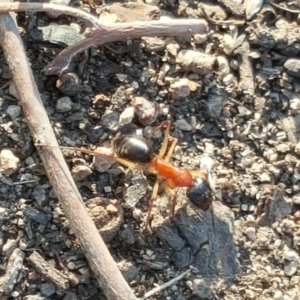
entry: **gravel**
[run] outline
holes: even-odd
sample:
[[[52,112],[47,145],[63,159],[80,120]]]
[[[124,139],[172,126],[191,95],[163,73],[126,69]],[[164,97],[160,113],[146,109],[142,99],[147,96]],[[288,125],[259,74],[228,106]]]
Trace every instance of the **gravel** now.
[[[169,37],[154,37],[115,43],[92,49],[76,57],[70,71],[59,77],[45,75],[42,70],[62,49],[49,38],[47,44],[37,43],[30,35],[31,28],[55,26],[56,34],[71,26],[69,17],[50,18],[45,13],[19,14],[17,20],[43,101],[60,145],[87,148],[103,154],[95,157],[70,149],[63,149],[64,155],[89,212],[119,267],[138,297],[189,270],[188,274],[182,279],[149,299],[218,299],[231,300],[256,299],[299,300],[300,200],[299,179],[300,129],[300,67],[298,37],[298,13],[286,13],[283,0],[276,10],[262,1],[249,1],[242,5],[237,1],[229,0],[211,1],[211,5],[196,3],[149,0],[147,5],[139,4],[129,8],[118,3],[112,4],[110,12],[120,21],[150,20],[151,16],[204,17],[203,8],[210,27],[210,34],[203,36]],[[105,299],[103,292],[90,272],[88,264],[50,185],[17,101],[18,97],[3,55],[0,55],[1,149],[0,158],[0,249],[2,254],[0,292],[1,299],[54,300]],[[170,219],[170,199],[162,187],[154,204],[150,228],[145,228],[149,203],[154,182],[154,177],[140,171],[127,169],[112,158],[111,142],[119,134],[146,133],[156,154],[162,145],[163,131],[154,128],[167,118],[172,121],[171,135],[179,140],[171,164],[199,171],[201,162],[208,155],[212,161],[212,180],[216,187],[211,208],[205,212],[198,209],[187,199],[184,187],[178,190],[174,219]],[[54,275],[44,278],[40,266],[50,268],[62,281],[57,282]],[[95,2],[93,12],[100,14],[104,9]],[[70,41],[82,34],[70,29]],[[35,264],[30,256],[38,252],[40,261]],[[86,11],[91,11],[91,5],[81,4]]]

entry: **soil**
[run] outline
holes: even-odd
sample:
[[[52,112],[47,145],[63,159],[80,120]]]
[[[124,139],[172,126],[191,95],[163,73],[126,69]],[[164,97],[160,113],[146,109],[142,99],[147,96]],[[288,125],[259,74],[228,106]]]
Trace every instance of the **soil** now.
[[[108,21],[114,19],[118,22],[143,21],[169,17],[182,18],[205,18],[209,25],[209,34],[180,37],[148,37],[91,48],[76,56],[63,76],[48,75],[43,71],[62,49],[83,39],[90,28],[74,17],[24,12],[14,14],[45,107],[60,145],[68,148],[62,150],[89,212],[125,278],[138,297],[188,271],[183,278],[148,298],[176,300],[217,299],[300,300],[300,281],[299,258],[300,242],[299,135],[300,117],[299,0],[288,6],[283,2],[261,4],[262,1],[245,1],[244,6],[237,0],[204,1],[149,1],[145,4],[98,3],[93,1],[64,3],[81,8]],[[53,300],[106,299],[96,280],[59,204],[31,138],[6,61],[1,50],[0,55],[0,225],[0,299]],[[185,188],[178,188],[174,219],[171,218],[171,198],[162,185],[155,201],[150,224],[146,226],[149,203],[155,179],[154,175],[122,166],[109,157],[112,141],[119,135],[137,134],[148,139],[156,154],[163,143],[165,128],[156,128],[165,120],[172,120],[171,137],[179,139],[171,160],[173,165],[196,171],[205,170],[212,176],[209,183],[214,192],[209,193],[210,208],[202,210],[189,201]],[[104,154],[105,159],[77,151],[71,147],[82,147]]]

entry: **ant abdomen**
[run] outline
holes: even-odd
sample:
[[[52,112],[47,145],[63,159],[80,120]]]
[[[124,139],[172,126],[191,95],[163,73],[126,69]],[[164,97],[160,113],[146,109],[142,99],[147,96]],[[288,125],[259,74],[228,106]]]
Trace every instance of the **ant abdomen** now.
[[[194,184],[192,187],[188,188],[186,194],[190,201],[196,206],[204,211],[208,210],[211,204],[212,200],[212,192],[210,187],[206,180],[200,177],[196,177],[195,180]]]
[[[144,163],[142,164],[150,163],[153,157],[153,153],[151,147],[148,142],[144,138],[136,136],[121,136],[113,140],[113,145],[114,151],[118,157],[125,159],[129,161],[133,161],[136,163]]]

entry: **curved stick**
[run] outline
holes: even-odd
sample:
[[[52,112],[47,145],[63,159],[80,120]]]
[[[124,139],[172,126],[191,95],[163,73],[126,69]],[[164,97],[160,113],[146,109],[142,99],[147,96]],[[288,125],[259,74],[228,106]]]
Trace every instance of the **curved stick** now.
[[[74,56],[93,46],[99,46],[108,43],[130,39],[139,38],[145,36],[175,36],[199,34],[206,34],[208,30],[207,23],[204,19],[175,19],[173,20],[165,20],[137,22],[119,23],[98,26],[88,35],[86,39],[79,42],[65,49],[56,56],[56,57],[43,71],[48,75],[60,75],[68,69],[70,63]]]

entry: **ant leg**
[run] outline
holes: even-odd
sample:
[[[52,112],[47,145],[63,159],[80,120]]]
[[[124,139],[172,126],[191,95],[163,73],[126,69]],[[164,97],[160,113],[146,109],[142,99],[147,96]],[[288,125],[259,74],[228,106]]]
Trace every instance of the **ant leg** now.
[[[155,200],[157,197],[159,186],[161,179],[158,175],[155,182],[155,183],[153,187],[152,196],[151,194],[150,204],[148,210],[147,218],[146,223],[146,228],[150,222],[152,207],[153,209],[153,204]]]
[[[208,174],[206,173],[208,172],[202,171],[193,171],[191,170],[189,171],[194,178],[197,177],[198,177],[202,178],[207,179]]]
[[[165,121],[163,122],[156,128],[159,129],[165,126],[166,126],[166,128],[163,143],[158,155],[159,158],[162,158],[164,156],[167,149],[169,137],[171,124],[171,121]]]
[[[168,184],[168,180],[165,185],[165,190],[169,195],[172,199],[172,204],[170,212],[171,214],[171,222],[173,222],[175,214],[175,209],[177,201],[177,190],[175,193],[174,191]]]
[[[171,145],[165,158],[164,157],[164,162],[169,163],[170,160],[173,154],[175,148],[178,142],[178,139],[176,138],[175,137],[172,141]]]
[[[140,164],[134,163],[124,159],[117,157],[115,157],[116,162],[117,162],[121,164],[130,168],[130,169],[141,170],[146,172],[148,171],[148,167]]]

